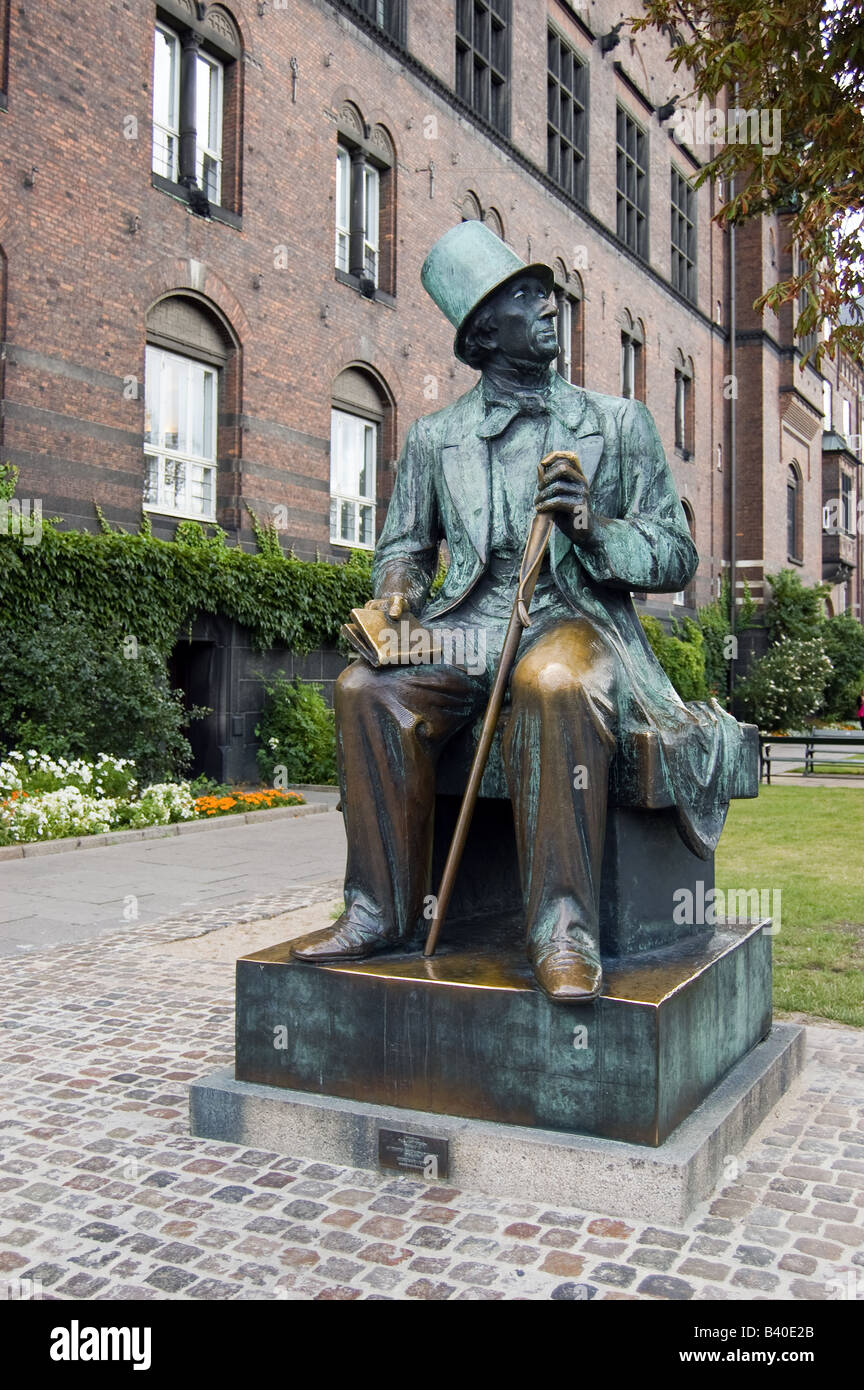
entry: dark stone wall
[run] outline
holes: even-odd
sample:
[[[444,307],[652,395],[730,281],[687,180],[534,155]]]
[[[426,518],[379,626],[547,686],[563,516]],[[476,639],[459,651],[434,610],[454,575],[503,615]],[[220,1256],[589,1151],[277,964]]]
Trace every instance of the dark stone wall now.
[[[248,630],[231,620],[207,615],[196,620],[174,649],[170,663],[173,683],[184,691],[188,705],[208,706],[212,712],[191,724],[189,735],[194,757],[193,775],[205,774],[220,781],[235,783],[258,783],[255,728],[265,703],[264,681],[281,671],[289,679],[295,677],[319,684],[327,704],[332,704],[333,684],[347,661],[336,648],[322,648],[302,657],[281,646],[261,652],[252,645]]]

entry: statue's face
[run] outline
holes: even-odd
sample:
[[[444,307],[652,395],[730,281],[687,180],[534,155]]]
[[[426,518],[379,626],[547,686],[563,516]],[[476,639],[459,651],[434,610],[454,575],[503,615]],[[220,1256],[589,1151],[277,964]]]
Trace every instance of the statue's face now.
[[[497,353],[509,359],[541,363],[550,361],[558,355],[559,349],[555,321],[557,310],[547,294],[541,280],[535,275],[527,274],[513,279],[490,300],[489,307],[494,317],[494,334]]]

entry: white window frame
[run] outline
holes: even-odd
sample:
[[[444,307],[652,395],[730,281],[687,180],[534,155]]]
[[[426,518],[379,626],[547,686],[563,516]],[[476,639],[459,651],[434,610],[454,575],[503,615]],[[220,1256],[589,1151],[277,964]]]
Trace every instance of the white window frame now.
[[[687,377],[680,369],[676,369],[675,374],[675,439],[676,447],[683,451],[687,452]]]
[[[336,220],[335,264],[337,269],[347,273],[350,266],[351,202],[352,164],[350,150],[340,143],[337,148]]]
[[[211,446],[210,453],[196,454],[190,451],[165,445],[160,438],[152,441],[145,435],[144,448],[146,470],[143,507],[145,511],[206,522],[215,520],[216,514],[219,373],[216,366],[148,344],[147,349],[145,387],[148,417],[152,422],[154,374],[158,375],[160,388],[165,370],[175,361],[183,363],[184,371],[200,372],[202,381],[202,442],[206,444],[208,436]],[[210,491],[205,505],[197,504],[193,493],[197,485]],[[183,485],[178,499],[178,490],[171,477],[179,465],[183,468]],[[148,497],[151,464],[155,470],[155,491]],[[186,379],[186,403],[194,397]],[[211,383],[208,404],[206,381],[208,377]],[[162,404],[156,418],[165,411]],[[178,398],[183,387],[178,385]]]
[[[851,424],[852,418],[851,401],[844,397],[841,401],[842,435],[848,440],[850,439],[852,432]]]
[[[833,395],[831,382],[827,380],[823,380],[823,430],[826,432],[831,432],[833,427]]]
[[[621,339],[621,395],[628,399],[633,399],[635,395],[636,373],[636,345],[634,339],[624,332]]]
[[[573,328],[572,311],[573,307],[570,297],[563,291],[559,291],[556,297],[558,312],[557,321],[559,352],[557,368],[559,373],[565,381],[572,384],[572,338]]]
[[[335,230],[335,267],[347,275],[351,267],[351,211],[354,191],[353,182],[357,174],[350,148],[340,142],[337,147]],[[363,217],[363,256],[364,272],[378,287],[380,268],[380,171],[375,165],[365,162],[361,165]]]
[[[377,457],[379,425],[373,420],[333,407],[331,411],[331,477],[330,544],[354,549],[373,550],[375,545]],[[351,421],[364,450],[363,462],[366,470],[365,491],[360,490],[360,474],[362,466],[359,456],[349,462],[346,470],[343,460],[337,460],[335,452],[338,435],[342,420]],[[366,509],[369,515],[371,531],[369,538],[363,541],[359,540],[362,509]],[[352,518],[349,537],[343,534],[343,522],[346,517]],[[353,474],[346,478],[346,472]]]
[[[364,268],[377,289],[379,268],[380,206],[380,177],[378,168],[368,163],[364,163],[363,168],[364,255]]]
[[[204,138],[198,124],[199,109],[196,109],[196,176],[199,186],[207,197],[209,202],[217,206],[221,204],[224,85],[224,65],[210,54],[199,51],[196,55],[196,108],[200,96],[202,68],[210,69],[215,75],[214,87],[208,87],[211,94],[215,92],[215,100],[210,108],[210,125]],[[214,192],[210,191],[205,180],[205,166],[206,162],[215,173]],[[210,138],[215,134],[215,140]]]
[[[156,24],[154,30],[152,129],[152,147],[151,166],[154,172],[176,183],[179,177],[180,105],[180,85],[181,47],[179,37],[175,32],[161,24]],[[156,119],[157,80],[156,75],[156,47],[160,34],[169,41],[173,52],[173,91],[169,94],[173,107],[174,125],[167,125]],[[159,136],[164,140],[164,149],[159,148]]]
[[[840,478],[839,500],[840,522],[840,529],[847,535],[854,535],[854,517],[855,509],[853,479],[846,473],[841,471]]]

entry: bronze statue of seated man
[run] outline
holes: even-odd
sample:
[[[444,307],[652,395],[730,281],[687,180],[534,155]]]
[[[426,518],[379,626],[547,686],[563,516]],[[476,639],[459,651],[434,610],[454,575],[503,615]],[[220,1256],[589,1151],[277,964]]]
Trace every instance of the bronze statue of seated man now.
[[[728,804],[730,770],[740,747],[740,727],[719,705],[684,705],[650,651],[633,608],[631,591],[674,592],[685,589],[699,562],[653,420],[641,402],[589,392],[566,383],[554,368],[558,347],[550,267],[525,264],[483,224],[470,221],[447,232],[431,250],[422,271],[423,284],[456,329],[455,354],[482,374],[477,384],[454,404],[416,421],[409,430],[373,567],[374,607],[397,619],[409,611],[434,633],[446,631],[451,659],[376,668],[359,659],[342,672],[335,694],[339,763],[348,851],[344,914],[334,925],[297,945],[294,956],[311,964],[356,959],[420,942],[427,926],[437,759],[449,738],[484,711],[512,607],[523,553],[534,512],[551,512],[555,524],[510,682],[510,714],[502,747],[515,824],[530,960],[538,986],[556,1003],[591,1001],[602,989],[598,905],[611,762],[623,733],[653,728],[660,738],[679,831],[690,848],[705,858],[714,850]],[[429,598],[444,541],[450,563],[442,588]],[[459,661],[452,654],[463,650],[475,659]]]

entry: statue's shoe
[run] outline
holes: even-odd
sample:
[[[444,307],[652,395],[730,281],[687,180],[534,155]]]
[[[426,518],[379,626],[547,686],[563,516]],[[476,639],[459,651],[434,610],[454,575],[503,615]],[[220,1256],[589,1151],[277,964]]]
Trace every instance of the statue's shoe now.
[[[303,936],[292,947],[291,955],[295,959],[309,963],[325,963],[346,960],[360,960],[377,953],[395,949],[399,944],[398,939],[370,924],[362,924],[350,919],[348,914],[344,913],[331,927]]]
[[[602,965],[598,954],[586,944],[578,948],[570,941],[558,938],[537,946],[529,943],[529,956],[536,982],[552,1002],[569,1005],[587,1003],[598,996],[602,988]]]

